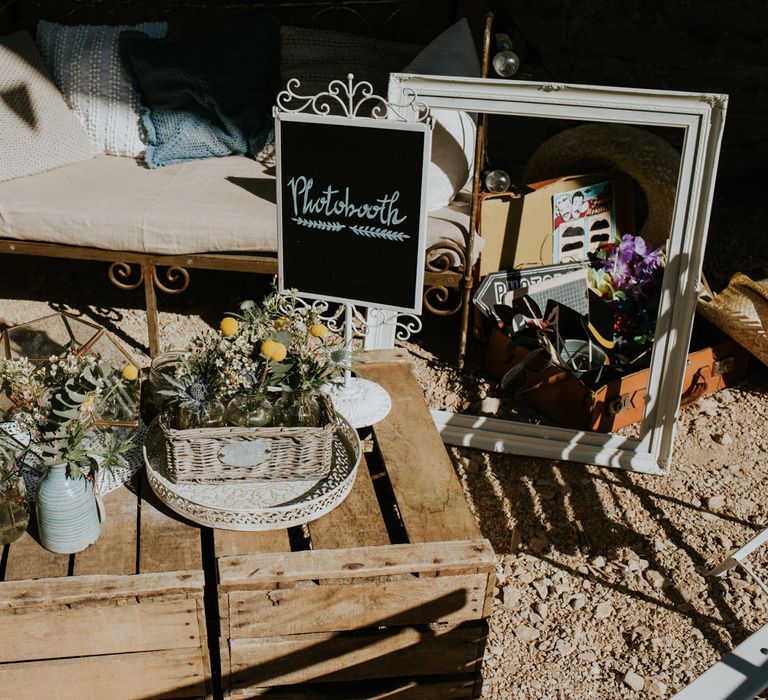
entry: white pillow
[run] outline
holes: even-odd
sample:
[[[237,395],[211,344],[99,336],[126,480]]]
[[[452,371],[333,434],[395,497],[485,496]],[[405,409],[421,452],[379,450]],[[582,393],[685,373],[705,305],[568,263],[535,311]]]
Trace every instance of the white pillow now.
[[[87,131],[92,142],[100,151],[111,155],[139,157],[146,147],[140,122],[139,95],[123,66],[118,50],[118,37],[121,31],[133,30],[142,32],[153,38],[163,38],[167,31],[167,22],[144,23],[133,26],[69,26],[40,21],[37,30],[37,43],[50,70],[69,107],[73,110]]]
[[[472,173],[474,158],[476,127],[474,116],[466,112],[454,110],[431,110],[436,123],[432,140],[432,154],[429,168],[428,193],[428,210],[434,210],[447,206],[464,186]],[[408,73],[443,76],[481,77],[481,69],[474,41],[466,18],[462,18],[427,45],[403,71]]]

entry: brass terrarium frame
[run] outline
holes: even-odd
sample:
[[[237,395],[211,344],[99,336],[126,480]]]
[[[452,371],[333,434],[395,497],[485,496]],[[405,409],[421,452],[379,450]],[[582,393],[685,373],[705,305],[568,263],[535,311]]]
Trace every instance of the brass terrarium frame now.
[[[50,363],[50,356],[76,345],[78,355],[82,356],[90,352],[98,352],[106,362],[117,369],[129,365],[138,368],[138,364],[129,352],[101,326],[65,312],[56,312],[4,330],[0,336],[0,348],[5,359],[15,359],[24,355],[34,364],[42,367]],[[93,416],[95,425],[101,427],[115,427],[134,428],[138,427],[138,412],[139,402],[138,381],[133,392],[132,420],[102,418],[95,410]],[[59,331],[58,338],[52,337],[50,331]],[[115,367],[116,362],[120,362],[121,367]],[[105,352],[105,347],[111,349],[109,353]]]

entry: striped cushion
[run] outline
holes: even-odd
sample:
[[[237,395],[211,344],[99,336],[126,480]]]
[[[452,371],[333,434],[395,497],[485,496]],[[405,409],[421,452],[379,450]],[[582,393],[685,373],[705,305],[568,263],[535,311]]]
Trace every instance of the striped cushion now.
[[[128,29],[139,31],[153,38],[163,38],[167,31],[167,22],[145,23],[133,26],[66,26],[41,20],[37,30],[37,42],[43,56],[67,103],[85,127],[92,142],[100,151],[108,154],[135,157],[140,156],[146,148],[140,125],[139,96],[123,67],[118,52],[118,34]]]

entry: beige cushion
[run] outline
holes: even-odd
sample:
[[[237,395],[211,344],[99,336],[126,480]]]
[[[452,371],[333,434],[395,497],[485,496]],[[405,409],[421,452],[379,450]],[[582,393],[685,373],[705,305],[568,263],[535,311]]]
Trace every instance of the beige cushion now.
[[[57,243],[119,251],[165,254],[238,251],[275,253],[277,249],[276,190],[273,169],[246,157],[234,156],[196,161],[150,170],[131,159],[102,155],[93,160],[0,184],[0,236],[20,240]],[[461,244],[468,225],[468,207],[460,202],[430,215],[427,244],[447,238]]]
[[[90,143],[87,133],[69,108],[49,75],[32,37],[26,32],[19,32],[0,38],[0,154],[0,182],[24,176],[95,157],[97,151]]]

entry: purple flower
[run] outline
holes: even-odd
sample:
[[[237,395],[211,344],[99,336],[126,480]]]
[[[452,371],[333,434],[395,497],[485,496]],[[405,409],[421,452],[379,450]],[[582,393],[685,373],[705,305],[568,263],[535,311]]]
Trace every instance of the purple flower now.
[[[619,244],[619,249],[622,256],[628,262],[633,259],[642,259],[648,254],[649,250],[648,246],[642,238],[638,236],[634,236],[630,234],[626,234],[621,237]]]
[[[615,288],[624,290],[631,277],[631,269],[627,260],[622,257],[620,249],[614,248],[608,256],[601,266],[610,276]]]

